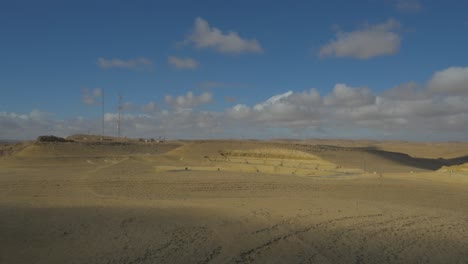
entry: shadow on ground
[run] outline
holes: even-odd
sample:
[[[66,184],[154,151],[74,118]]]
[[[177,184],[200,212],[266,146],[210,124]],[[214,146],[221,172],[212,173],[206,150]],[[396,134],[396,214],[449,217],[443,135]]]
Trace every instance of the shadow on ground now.
[[[340,162],[340,158],[348,161],[354,161],[353,165],[361,168],[365,170],[372,168],[373,158],[383,159],[394,164],[418,169],[435,171],[445,166],[449,166],[460,165],[468,162],[468,155],[450,159],[439,158],[437,159],[413,157],[405,153],[386,151],[373,147],[344,147],[324,145],[317,145],[310,151],[317,152],[317,155],[327,157],[335,162]],[[330,153],[327,156],[326,152]]]

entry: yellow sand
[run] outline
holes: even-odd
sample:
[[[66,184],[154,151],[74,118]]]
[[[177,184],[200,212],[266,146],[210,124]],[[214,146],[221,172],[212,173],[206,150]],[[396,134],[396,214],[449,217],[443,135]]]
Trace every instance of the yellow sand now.
[[[468,175],[462,158],[468,151],[467,145],[459,144],[456,151],[450,151],[452,145],[439,143],[432,149],[429,143],[357,141],[329,141],[284,141],[202,141],[157,143],[96,144],[92,142],[33,144],[19,147],[15,153],[0,157],[0,263],[297,263],[465,263],[468,258]]]

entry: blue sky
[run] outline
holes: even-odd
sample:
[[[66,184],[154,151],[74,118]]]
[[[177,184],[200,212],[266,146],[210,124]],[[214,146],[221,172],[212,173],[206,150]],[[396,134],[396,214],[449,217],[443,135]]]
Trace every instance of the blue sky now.
[[[117,94],[122,94],[125,104],[123,134],[133,137],[204,138],[272,138],[277,137],[300,138],[327,137],[421,140],[467,140],[468,114],[468,1],[378,0],[356,1],[172,1],[19,1],[0,2],[0,92],[0,138],[27,139],[43,134],[68,135],[78,133],[101,133],[99,105],[104,92],[105,105],[106,135],[116,135]]]

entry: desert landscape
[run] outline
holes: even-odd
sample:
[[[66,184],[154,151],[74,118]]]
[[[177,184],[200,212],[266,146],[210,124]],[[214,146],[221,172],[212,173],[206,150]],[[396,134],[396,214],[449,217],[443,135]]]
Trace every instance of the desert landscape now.
[[[348,1],[161,1],[129,1],[99,0],[61,1],[0,1],[0,264],[290,264],[468,264],[468,24],[468,1],[380,0]]]
[[[273,140],[267,141],[245,140],[175,141],[156,142],[77,135],[60,142],[37,141],[17,143],[3,143],[1,147],[0,172],[0,263],[301,263],[468,263],[468,143],[417,143],[397,141],[331,140]]]

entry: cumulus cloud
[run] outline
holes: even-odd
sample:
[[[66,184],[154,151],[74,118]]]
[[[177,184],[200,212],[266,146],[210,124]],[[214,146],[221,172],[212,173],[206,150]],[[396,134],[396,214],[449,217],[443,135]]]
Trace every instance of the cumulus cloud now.
[[[237,32],[231,31],[227,33],[223,33],[220,29],[210,26],[208,22],[202,18],[196,18],[193,31],[187,38],[185,42],[193,44],[197,49],[210,48],[222,53],[235,54],[247,52],[262,53],[263,49],[257,40],[253,39],[242,39]]]
[[[453,140],[468,140],[468,96],[459,84],[465,68],[453,67],[437,72],[424,83],[407,82],[380,92],[374,92],[369,88],[337,83],[328,93],[320,93],[314,88],[304,91],[287,90],[264,100],[252,104],[240,103],[221,111],[200,111],[196,106],[213,102],[213,96],[210,92],[196,95],[191,92],[178,96],[165,96],[166,106],[151,102],[139,107],[134,107],[132,112],[125,112],[122,117],[122,134],[131,137],[152,137],[165,136],[169,138],[214,138],[239,137],[260,138],[283,137],[339,137],[344,138],[369,137],[380,139]],[[38,110],[27,113],[0,112],[0,138],[11,139],[19,139],[34,138],[42,134],[52,134],[63,136],[79,133],[92,133],[99,134],[101,130],[101,118],[73,118],[65,120],[58,119],[53,114]],[[116,135],[117,112],[105,114],[105,131],[111,135]],[[90,94],[99,95],[98,92],[89,91]],[[434,82],[439,85],[431,86]]]
[[[231,108],[227,109],[226,113],[231,117],[235,119],[242,119],[256,126],[273,126],[278,125],[293,128],[316,127],[320,121],[319,116],[320,107],[322,104],[320,94],[314,89],[300,93],[297,93],[290,91],[280,94],[271,97],[265,101],[257,104],[251,107],[241,104],[239,104]]]
[[[143,57],[132,59],[125,60],[117,58],[110,59],[106,59],[101,57],[97,59],[97,64],[100,68],[105,69],[115,68],[136,69],[151,69],[151,68],[153,64],[152,60]]]
[[[349,106],[351,107],[356,106],[360,106],[372,104],[375,102],[375,96],[370,89],[365,87],[363,88],[353,88],[344,84],[336,84],[331,93],[327,95],[324,99],[324,104],[332,106]]]
[[[233,107],[228,109],[227,108],[227,112],[230,117],[237,119],[245,118],[250,116],[251,111],[250,107],[247,106],[243,104],[238,104]]]
[[[428,82],[428,88],[430,92],[443,94],[460,95],[468,95],[468,67],[451,67],[440,71],[436,72]]]
[[[180,58],[173,56],[169,56],[168,59],[168,63],[174,67],[180,69],[193,69],[197,68],[199,64],[198,63],[197,61],[191,58]]]
[[[172,139],[197,138],[211,138],[220,132],[219,123],[221,119],[216,112],[196,112],[188,110],[183,110],[179,111],[161,111],[150,114],[126,114],[121,117],[122,133],[127,136],[132,137],[149,137],[156,138],[160,136]],[[118,117],[116,113],[107,113],[105,117],[108,124],[116,124]]]
[[[268,107],[276,105],[285,101],[286,98],[290,97],[293,93],[292,91],[288,91],[288,92],[281,94],[273,96],[264,102],[263,102],[259,104],[255,105],[254,109],[258,111],[261,111]]]
[[[299,131],[328,131],[337,137],[357,136],[365,131],[376,138],[386,138],[391,137],[399,139],[434,140],[444,139],[449,140],[467,140],[468,136],[463,133],[468,127],[468,95],[459,92],[450,94],[435,94],[429,90],[430,85],[407,82],[379,93],[375,93],[367,87],[352,87],[346,84],[336,84],[328,94],[321,95],[314,88],[307,92],[296,92],[290,91],[273,96],[267,100],[250,106],[239,104],[226,110],[226,114],[237,121],[242,120],[250,129],[268,126],[287,128],[291,133]],[[453,79],[459,79],[450,77],[448,84],[453,84]]]
[[[96,88],[91,90],[87,88],[83,88],[82,91],[82,95],[81,99],[82,103],[83,103],[87,105],[94,105],[99,104],[100,100],[102,96],[102,92],[103,92],[101,88]]]
[[[429,95],[424,89],[423,85],[417,83],[413,81],[409,81],[411,82],[404,83],[396,86],[385,91],[383,91],[382,95],[383,97],[395,100],[409,100],[422,99],[426,99],[430,96]]]
[[[176,109],[190,109],[194,107],[212,102],[213,97],[211,93],[205,92],[198,96],[194,95],[190,90],[187,94],[175,97],[175,99],[173,96],[169,95],[165,96],[164,101],[171,106]]]
[[[156,103],[154,102],[150,102],[146,104],[141,107],[142,112],[149,113],[155,112],[159,110],[159,109]]]
[[[321,47],[319,51],[319,57],[326,57],[332,56],[336,57],[346,57],[362,59],[368,59],[379,56],[394,54],[398,52],[400,46],[401,38],[398,32],[397,32],[400,27],[400,23],[392,18],[380,24],[372,25],[366,25],[362,28],[351,32],[347,32],[337,31],[335,39]]]
[[[291,102],[291,103],[303,105],[316,106],[322,104],[322,99],[320,93],[315,89],[313,88],[308,91],[305,91],[301,93],[293,93],[289,98]]]
[[[46,112],[36,109],[35,109],[28,113],[0,112],[0,139],[32,139],[43,134],[49,134],[53,131],[59,132],[60,128],[60,124],[62,121],[54,119],[55,116],[51,113]]]

